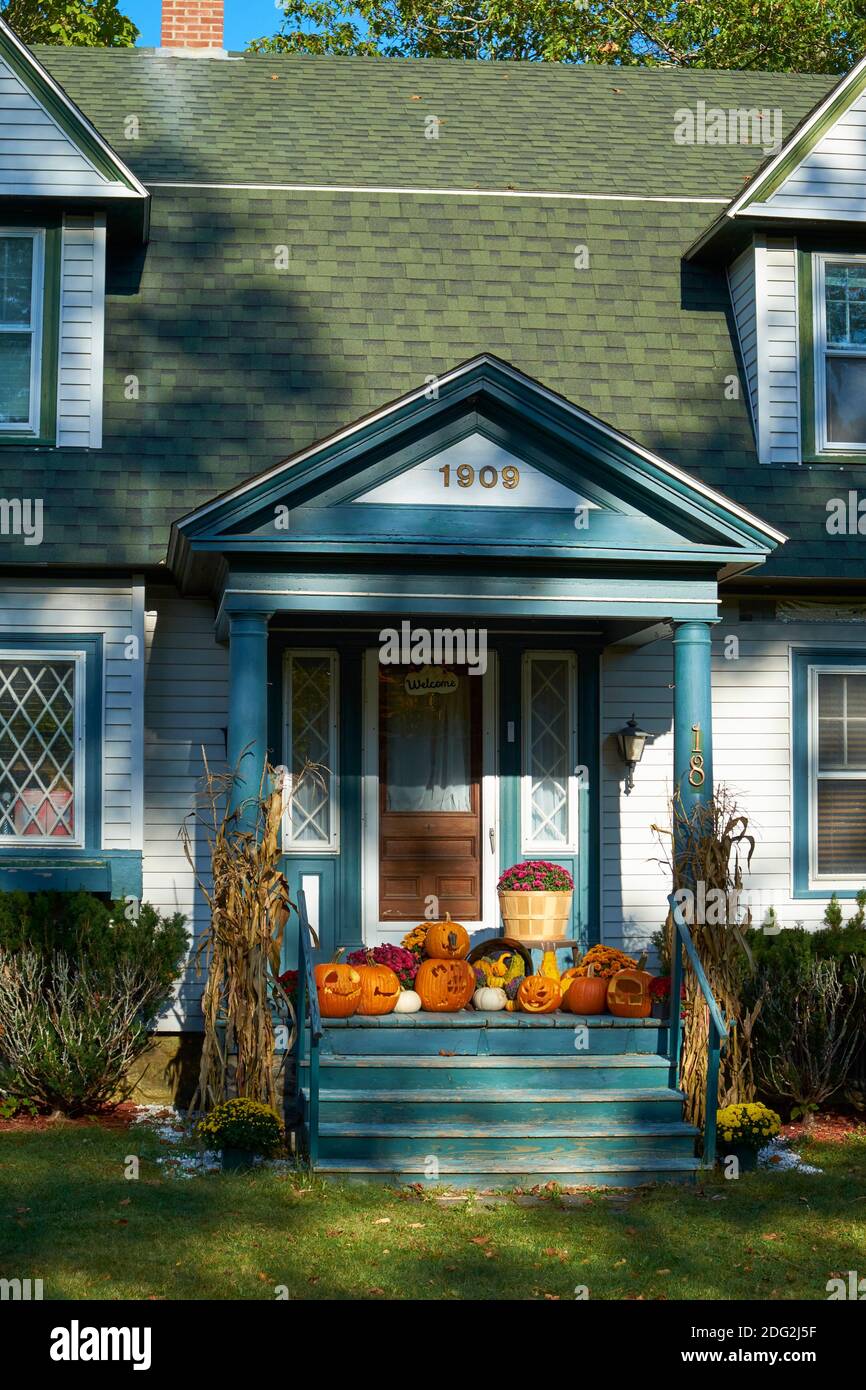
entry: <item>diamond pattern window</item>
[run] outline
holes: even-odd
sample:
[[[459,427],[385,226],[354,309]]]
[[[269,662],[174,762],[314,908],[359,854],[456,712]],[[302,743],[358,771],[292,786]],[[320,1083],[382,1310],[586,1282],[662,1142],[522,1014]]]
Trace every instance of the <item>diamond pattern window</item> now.
[[[338,847],[338,825],[335,801],[337,749],[337,708],[336,654],[328,651],[312,652],[292,651],[287,654],[285,677],[285,761],[294,781],[300,779],[308,765],[313,765],[297,786],[287,811],[284,839],[286,849],[311,853],[337,852]]]
[[[83,789],[78,752],[82,739],[81,687],[82,667],[79,656],[0,654],[0,844],[42,842],[73,844],[80,842]]]
[[[575,752],[576,748],[575,713],[575,680],[574,661],[572,655],[533,653],[524,658],[523,699],[524,748],[523,785],[523,839],[525,851],[561,851],[576,848]]]

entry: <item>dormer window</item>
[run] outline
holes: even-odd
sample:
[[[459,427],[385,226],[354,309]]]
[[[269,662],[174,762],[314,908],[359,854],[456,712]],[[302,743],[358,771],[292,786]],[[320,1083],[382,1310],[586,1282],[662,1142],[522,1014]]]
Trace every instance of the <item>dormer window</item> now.
[[[819,453],[866,451],[866,258],[831,254],[818,254],[814,257],[815,325],[816,444]]]
[[[12,227],[0,227],[0,441],[53,442],[56,388],[56,323],[57,287],[46,273],[49,239],[58,236],[54,230]],[[48,305],[46,291],[50,288],[52,305]]]

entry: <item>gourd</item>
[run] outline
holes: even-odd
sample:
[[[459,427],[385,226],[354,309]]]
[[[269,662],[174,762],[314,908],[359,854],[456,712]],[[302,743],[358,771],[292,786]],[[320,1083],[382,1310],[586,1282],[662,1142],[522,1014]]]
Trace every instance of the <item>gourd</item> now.
[[[451,920],[450,914],[446,912],[444,921],[435,922],[430,927],[425,938],[424,949],[428,958],[439,959],[462,959],[467,956],[470,946],[469,934],[463,925]]]
[[[321,1016],[327,1018],[341,1018],[353,1015],[358,1008],[361,998],[361,975],[355,967],[338,962],[339,951],[332,961],[326,964],[317,965],[314,970],[314,975]]]
[[[639,1018],[648,1017],[652,1009],[652,998],[649,992],[652,975],[643,968],[647,957],[643,955],[635,968],[628,968],[618,972],[609,979],[607,991],[607,1006],[611,1013],[618,1017]]]
[[[394,1012],[399,1013],[413,1013],[419,1011],[422,1007],[422,1002],[418,993],[414,990],[405,989],[400,992],[395,1005]]]
[[[465,960],[426,959],[419,968],[415,980],[415,990],[421,996],[423,1010],[435,1012],[460,1011],[469,1003],[476,989],[476,982],[473,968]]]
[[[561,990],[558,982],[544,976],[536,974],[525,977],[520,983],[517,993],[517,1005],[522,1012],[541,1014],[555,1011],[561,1004]]]
[[[482,986],[475,990],[472,1001],[475,1008],[480,1011],[497,1011],[504,1010],[508,1001],[507,996],[504,989],[494,986]]]
[[[569,982],[564,1007],[570,1012],[581,1015],[606,1013],[609,980],[594,976],[594,966],[589,965],[586,975],[574,975]]]
[[[393,970],[386,965],[369,960],[367,964],[357,967],[361,980],[361,996],[357,1011],[360,1015],[375,1016],[388,1014],[395,1009],[401,990],[399,978]]]

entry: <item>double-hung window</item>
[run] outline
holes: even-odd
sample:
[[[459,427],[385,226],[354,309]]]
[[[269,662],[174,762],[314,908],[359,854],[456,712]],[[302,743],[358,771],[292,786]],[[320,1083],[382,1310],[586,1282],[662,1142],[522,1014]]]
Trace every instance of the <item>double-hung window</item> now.
[[[817,253],[813,259],[815,294],[814,314],[815,328],[816,445],[819,453],[866,451],[866,257]]]
[[[84,808],[85,784],[85,653],[64,648],[37,650],[0,647],[0,849],[17,845],[31,847],[73,847],[85,844]]]
[[[42,423],[44,340],[45,232],[41,230],[0,228],[0,436],[39,435]]]
[[[860,888],[866,881],[866,668],[838,667],[817,665],[810,668],[811,757],[810,763],[812,832],[811,837],[812,877],[838,885],[855,881]]]

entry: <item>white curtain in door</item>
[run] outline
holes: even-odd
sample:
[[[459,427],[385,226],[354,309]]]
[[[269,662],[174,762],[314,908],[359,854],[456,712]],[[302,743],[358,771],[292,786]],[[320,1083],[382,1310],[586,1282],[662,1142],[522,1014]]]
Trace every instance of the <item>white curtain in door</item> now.
[[[461,673],[457,689],[451,693],[411,695],[404,690],[402,677],[390,677],[386,691],[385,710],[386,767],[387,771],[386,806],[389,812],[471,812],[471,766],[469,677]]]

